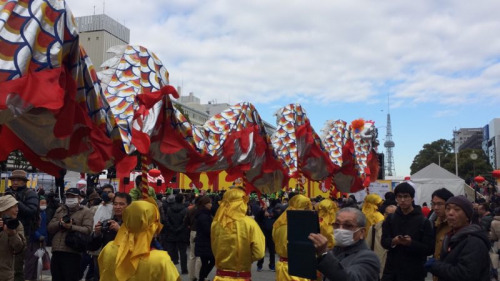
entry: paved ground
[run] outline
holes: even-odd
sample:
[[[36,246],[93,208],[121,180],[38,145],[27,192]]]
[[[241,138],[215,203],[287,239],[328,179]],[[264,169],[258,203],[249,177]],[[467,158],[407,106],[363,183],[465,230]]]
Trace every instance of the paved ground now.
[[[252,266],[252,280],[257,281],[272,281],[276,280],[275,276],[275,272],[269,270],[268,265],[268,255],[266,252],[266,255],[263,269],[261,272],[257,272],[257,267],[255,262]],[[51,280],[50,273],[49,271],[45,271],[47,272],[43,272],[42,280]],[[211,272],[208,277],[211,281],[214,277],[215,273],[215,267]],[[184,281],[189,281],[188,279],[188,275],[181,275],[181,280]],[[429,274],[425,280],[426,281],[432,281],[432,276]],[[177,268],[180,273],[181,271],[179,264],[178,266],[177,264]]]
[[[257,281],[272,281],[276,280],[275,275],[276,273],[270,270],[269,269],[267,265],[268,265],[268,256],[266,255],[265,261],[262,272],[257,272],[257,267],[255,262],[252,266],[252,280]],[[208,279],[213,280],[213,279],[215,275],[215,267],[210,274],[209,273]],[[187,275],[181,275],[182,281],[189,281]],[[178,268],[178,269],[180,273],[180,268]]]
[[[268,265],[268,256],[266,253],[266,256],[263,269],[261,272],[257,272],[257,267],[255,262],[252,266],[252,280],[259,281],[272,281],[276,280],[275,276],[275,272],[269,270]],[[50,271],[44,271],[43,273],[42,280],[51,280]],[[215,274],[215,267],[211,272],[208,277],[208,279],[212,280],[214,278]],[[181,275],[181,280],[184,281],[190,281],[188,280],[188,276],[187,274],[185,275]],[[177,270],[178,268],[179,274],[181,272],[180,265],[177,265]],[[50,253],[50,249],[48,249],[49,251]]]

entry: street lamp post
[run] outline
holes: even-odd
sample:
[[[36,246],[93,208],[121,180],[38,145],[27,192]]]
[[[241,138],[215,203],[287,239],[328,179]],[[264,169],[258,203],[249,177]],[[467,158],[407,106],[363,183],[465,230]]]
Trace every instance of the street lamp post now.
[[[473,176],[475,176],[475,161],[478,157],[476,153],[474,152],[472,152],[469,156],[472,161],[473,167]],[[474,179],[474,183],[475,181],[474,188],[474,192],[475,202],[477,202],[477,199],[478,185],[475,177]]]
[[[454,136],[454,139],[453,137],[454,143],[455,161],[455,168],[456,176],[458,176],[458,153],[457,140],[458,134],[461,132],[457,131],[455,131],[453,132]]]
[[[443,152],[437,152],[438,156],[438,164],[441,168],[441,159],[440,161],[441,155]]]
[[[475,160],[477,160],[478,156],[475,152],[472,152],[470,155],[470,159],[472,160],[473,166],[473,174],[475,177]]]

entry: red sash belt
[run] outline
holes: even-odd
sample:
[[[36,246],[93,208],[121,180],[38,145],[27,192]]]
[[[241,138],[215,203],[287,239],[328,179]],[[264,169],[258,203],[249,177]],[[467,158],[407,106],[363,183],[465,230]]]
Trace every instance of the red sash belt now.
[[[288,258],[280,257],[279,256],[279,261],[284,262],[288,262]]]
[[[235,271],[229,271],[217,269],[216,274],[217,276],[226,277],[245,278],[251,278],[251,272],[247,272],[243,271],[239,272]]]

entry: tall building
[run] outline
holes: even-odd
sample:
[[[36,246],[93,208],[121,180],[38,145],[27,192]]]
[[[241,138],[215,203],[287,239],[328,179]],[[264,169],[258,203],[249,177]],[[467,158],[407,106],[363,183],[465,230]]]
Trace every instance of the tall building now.
[[[193,95],[195,94],[191,92],[186,96],[180,96],[179,101],[180,103],[188,105],[200,111],[205,112],[210,116],[217,114],[230,107],[231,105],[227,103],[219,103],[218,104],[216,100],[212,100],[205,104],[201,104],[200,99],[197,97]],[[178,89],[179,91],[179,86]]]
[[[210,101],[206,104],[202,104],[199,98],[195,96],[192,92],[185,96],[182,95],[182,88],[177,86],[177,90],[180,96],[178,100],[172,102],[181,106],[183,110],[185,115],[189,118],[192,123],[196,125],[203,125],[208,119],[214,115],[219,113],[226,109],[228,109],[231,105],[227,103],[218,103],[214,100]],[[276,127],[269,123],[270,122],[263,121],[268,135],[272,135],[276,131]]]
[[[204,125],[205,123],[210,117],[206,112],[200,111],[197,109],[188,104],[185,104],[181,102],[175,100],[171,100],[174,106],[176,105],[181,107],[184,116],[189,119],[190,122],[195,125],[200,126]]]
[[[496,118],[491,120],[488,125],[483,128],[487,133],[485,131],[485,136],[483,144],[483,149],[486,149],[486,154],[488,157],[490,163],[494,169],[500,169],[500,118]]]
[[[462,128],[453,132],[454,136],[455,147],[457,148],[457,152],[458,152],[463,149],[470,148],[472,148],[463,145],[468,142],[470,138],[477,138],[478,136],[482,136],[483,132],[483,128]]]
[[[470,136],[467,140],[460,145],[458,149],[461,151],[467,149],[480,149],[482,148],[483,138],[483,131],[481,127],[481,131],[476,132]]]
[[[75,18],[79,31],[80,39],[80,43],[84,48],[87,54],[90,58],[96,70],[97,71],[101,70],[100,66],[105,61],[113,57],[113,54],[108,54],[107,51],[112,46],[129,44],[130,40],[130,30],[126,27],[110,17],[104,14],[85,16]]]

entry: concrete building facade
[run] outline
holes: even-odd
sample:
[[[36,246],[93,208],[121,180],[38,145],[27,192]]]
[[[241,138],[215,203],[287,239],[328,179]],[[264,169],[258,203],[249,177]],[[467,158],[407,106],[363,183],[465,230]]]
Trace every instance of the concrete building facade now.
[[[500,169],[500,118],[496,118],[491,120],[488,125],[484,127],[484,131],[488,134],[483,138],[483,149],[488,157],[490,163],[494,169]]]
[[[75,18],[79,31],[80,39],[80,43],[88,54],[97,72],[101,70],[101,64],[105,61],[111,58],[114,54],[108,54],[107,51],[112,46],[129,44],[130,40],[130,30],[126,27],[110,17],[104,14],[97,15],[85,16]]]
[[[182,108],[184,112],[193,124],[202,126],[207,120],[214,115],[219,113],[231,107],[231,105],[227,103],[218,103],[215,101],[210,101],[206,104],[201,104],[201,100],[197,97],[191,92],[187,95],[183,97],[181,87],[177,87],[177,90],[180,95],[179,99],[177,101],[173,100],[174,104],[179,104]],[[272,135],[276,131],[276,127],[269,123],[264,121],[265,128],[268,135]]]
[[[461,149],[465,149],[464,144],[467,143],[470,138],[475,137],[476,137],[483,134],[483,128],[462,128],[453,132],[455,145],[458,153]]]

